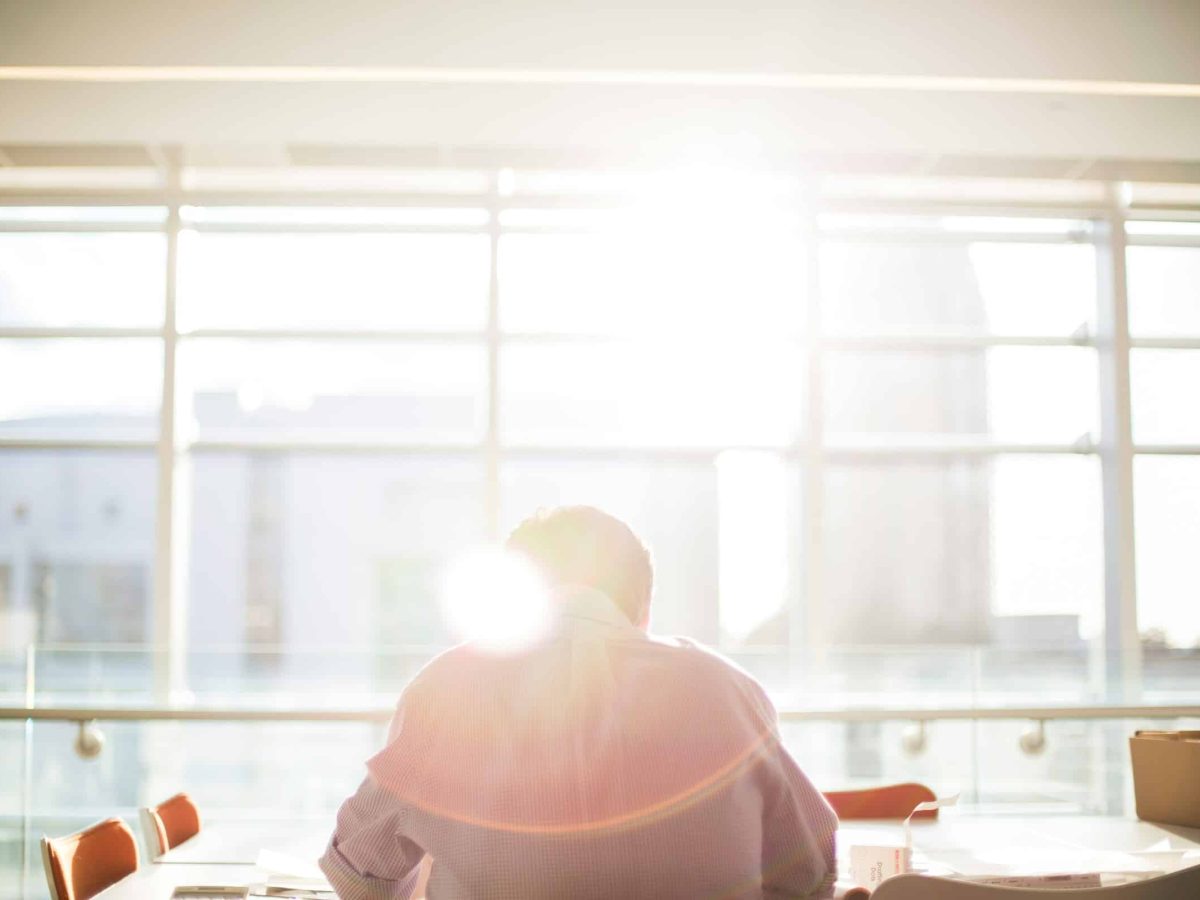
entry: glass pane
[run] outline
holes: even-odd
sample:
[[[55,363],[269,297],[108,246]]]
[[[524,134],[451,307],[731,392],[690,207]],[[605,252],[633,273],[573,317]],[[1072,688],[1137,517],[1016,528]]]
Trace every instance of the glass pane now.
[[[1147,664],[1154,658],[1153,649],[1163,647],[1200,648],[1200,593],[1198,589],[1197,550],[1200,545],[1200,458],[1139,456],[1135,462],[1135,502],[1138,604],[1138,623],[1148,655]],[[1193,670],[1191,690],[1196,690],[1195,679],[1200,678],[1200,659],[1193,657],[1189,664],[1182,656],[1174,668],[1178,677],[1186,667]],[[1157,666],[1164,670],[1170,663],[1159,660]],[[1181,690],[1184,682],[1177,680]]]
[[[764,451],[727,451],[717,455],[718,509],[719,622],[722,646],[729,650],[742,645],[773,646],[777,651],[777,662],[787,664],[792,612],[795,608],[796,569],[794,556],[798,545],[800,485],[797,466],[788,463],[781,454]]]
[[[601,343],[561,343],[505,346],[501,356],[502,424],[504,440],[517,444],[701,446],[751,445],[786,446],[796,440],[801,420],[802,357],[796,344],[729,340],[707,345]]]
[[[1093,456],[1002,456],[991,462],[989,505],[991,538],[993,641],[1000,644],[1020,641],[1011,629],[1029,627],[1024,636],[1032,649],[1083,649],[1077,641],[1079,635],[1095,636],[1102,630],[1103,576],[1102,494],[1099,459]]]
[[[0,653],[16,653],[32,642],[57,645],[134,645],[150,642],[156,494],[156,464],[151,452],[33,451],[0,450],[0,648]],[[61,699],[87,689],[88,679],[104,674],[98,689],[119,693],[148,684],[149,666],[128,659],[116,660],[107,669],[78,654],[58,658],[48,651],[38,656],[38,696]]]
[[[325,434],[339,437],[391,438],[416,441],[473,441],[480,436],[485,415],[484,384],[486,361],[482,347],[462,344],[272,342],[199,338],[186,341],[181,347],[180,400],[184,421],[201,436],[281,437]]]
[[[381,456],[332,457],[312,454],[199,452],[193,455],[189,602],[189,687],[209,701],[242,703],[249,697],[303,691],[305,704],[345,704],[347,695],[394,694],[433,654],[450,644],[438,602],[446,563],[485,537],[482,460],[430,461]]]
[[[899,643],[989,643],[999,647],[1040,647],[1083,652],[1082,635],[1093,635],[1100,626],[1103,577],[1099,470],[1095,459],[1082,457],[1001,457],[887,464],[831,465],[828,470],[824,515],[826,606],[831,641],[854,644]]]
[[[1200,335],[1200,248],[1133,246],[1128,249],[1129,314],[1130,330],[1134,335]]]
[[[1098,380],[1096,352],[1087,348],[994,347],[986,349],[919,353],[898,351],[832,352],[826,355],[825,383],[826,425],[832,433],[887,434],[953,434],[985,436],[1001,441],[1070,443],[1088,433],[1098,434]]]
[[[507,331],[612,334],[687,332],[766,331],[774,334],[798,332],[804,313],[803,248],[795,235],[767,234],[752,231],[736,234],[658,234],[626,238],[604,235],[508,235],[500,245],[501,320]]]
[[[418,330],[481,330],[485,325],[489,274],[488,239],[485,235],[421,234],[252,234],[198,233],[185,231],[181,238],[180,277],[180,322],[183,329],[230,327],[325,328],[400,328]]]
[[[159,234],[77,233],[0,233],[0,324],[27,326],[160,326],[163,319],[165,287],[165,237]]]
[[[915,780],[928,785],[940,795],[961,791],[963,802],[968,802],[973,781],[972,766],[976,760],[973,722],[944,721],[930,724],[927,730],[928,749],[917,756],[904,751],[904,738],[909,722],[785,722],[781,728],[782,740],[809,778],[822,789],[833,790],[874,787],[884,784]],[[903,832],[897,821],[894,833],[899,836]],[[1013,755],[1019,753],[1013,744]]]
[[[832,333],[910,331],[1066,335],[1095,320],[1095,265],[1093,249],[1088,245],[1030,244],[984,242],[955,244],[827,243],[822,248],[821,267],[824,326]]]
[[[21,386],[20,390],[0,391],[0,428],[77,433],[86,430],[99,431],[108,436],[155,438],[161,393],[163,344],[157,339],[104,340],[98,339],[20,340],[0,341],[0,384]]]
[[[1134,440],[1139,443],[1200,443],[1200,405],[1197,401],[1197,387],[1200,383],[1200,351],[1135,349],[1131,353],[1131,394]]]

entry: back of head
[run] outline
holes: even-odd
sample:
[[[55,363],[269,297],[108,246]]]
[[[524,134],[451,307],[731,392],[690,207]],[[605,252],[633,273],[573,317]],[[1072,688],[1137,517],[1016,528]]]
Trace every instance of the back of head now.
[[[653,579],[650,555],[643,543],[624,522],[596,508],[588,506],[567,506],[539,512],[516,527],[507,540],[507,547],[531,560],[552,587],[583,586],[605,593],[636,625],[644,622],[648,611]]]

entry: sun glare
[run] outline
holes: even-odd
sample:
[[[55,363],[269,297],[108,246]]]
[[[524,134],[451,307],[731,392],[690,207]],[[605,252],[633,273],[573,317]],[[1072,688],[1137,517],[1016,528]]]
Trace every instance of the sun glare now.
[[[443,615],[451,635],[458,640],[469,642],[488,652],[500,654],[515,653],[532,646],[548,634],[553,624],[553,611],[548,590],[534,567],[520,557],[495,547],[486,547],[474,550],[455,560],[447,571],[442,590]]]

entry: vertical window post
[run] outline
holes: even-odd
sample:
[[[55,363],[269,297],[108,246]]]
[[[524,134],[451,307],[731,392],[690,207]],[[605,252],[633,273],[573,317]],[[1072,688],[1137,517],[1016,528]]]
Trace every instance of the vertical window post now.
[[[1098,337],[1101,395],[1101,456],[1104,518],[1105,582],[1104,654],[1105,696],[1111,702],[1133,702],[1140,691],[1141,659],[1137,620],[1133,496],[1133,449],[1130,383],[1130,345],[1126,269],[1126,239],[1121,185],[1111,185],[1109,191],[1107,217],[1101,222],[1097,249]]]
[[[485,520],[488,538],[494,541],[500,537],[500,420],[499,361],[500,345],[498,257],[500,233],[501,173],[497,172],[493,176],[488,205],[489,273],[486,335],[487,349],[487,419],[485,443]]]
[[[162,334],[164,352],[159,436],[157,450],[158,489],[157,494],[153,608],[153,688],[156,702],[167,704],[184,688],[185,666],[186,613],[183,580],[187,573],[183,556],[187,543],[186,502],[188,489],[185,466],[179,465],[176,429],[176,407],[178,326],[176,313],[180,222],[181,156],[179,148],[168,148],[165,167],[167,200],[164,314]]]
[[[789,681],[792,686],[809,683],[808,673],[825,672],[823,661],[827,648],[827,634],[824,604],[822,527],[824,486],[824,418],[822,316],[820,269],[821,239],[816,205],[819,192],[815,183],[810,183],[803,195],[801,248],[805,256],[805,298],[806,308],[804,345],[806,377],[801,388],[806,415],[801,455],[802,475],[801,519],[802,525],[801,593],[789,623]]]
[[[1140,692],[1141,660],[1137,621],[1133,497],[1133,449],[1130,383],[1130,341],[1127,304],[1126,237],[1121,184],[1109,186],[1107,214],[1099,226],[1097,249],[1098,348],[1101,403],[1101,433],[1100,450],[1104,519],[1104,697],[1108,703],[1135,703]],[[1120,813],[1124,806],[1126,755],[1124,734],[1101,723],[1100,753],[1103,757],[1099,787],[1108,813]]]

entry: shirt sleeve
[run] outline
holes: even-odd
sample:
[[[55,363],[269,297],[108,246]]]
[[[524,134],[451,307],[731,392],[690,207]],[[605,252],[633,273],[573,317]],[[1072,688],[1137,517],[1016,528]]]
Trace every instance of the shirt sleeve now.
[[[404,803],[368,776],[355,793],[344,802],[338,812],[335,830],[319,864],[338,896],[344,900],[406,900],[414,896],[420,880],[420,865],[425,851],[404,834],[408,809]],[[397,737],[403,726],[403,704],[398,709],[389,729],[389,743]]]
[[[764,783],[762,866],[764,897],[824,898],[832,896],[837,873],[836,844],[837,817],[825,798],[812,784],[780,741],[776,711],[764,694],[760,692],[759,707],[766,720],[763,724],[769,729],[763,766]]]

